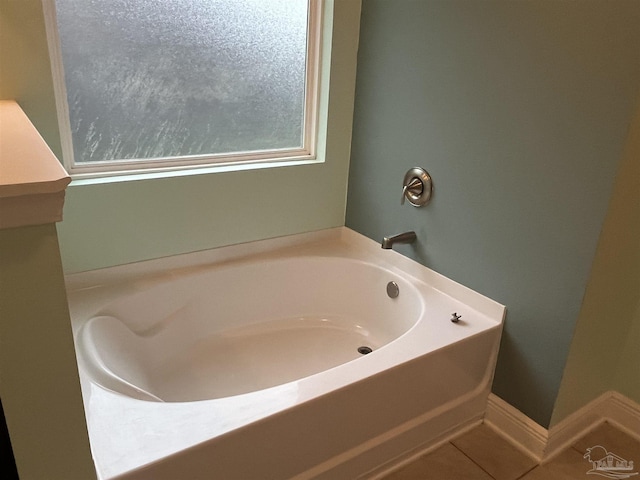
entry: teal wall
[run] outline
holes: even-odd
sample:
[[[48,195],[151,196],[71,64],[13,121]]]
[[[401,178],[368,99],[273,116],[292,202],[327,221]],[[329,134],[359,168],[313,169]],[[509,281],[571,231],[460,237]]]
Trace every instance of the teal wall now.
[[[384,235],[412,229],[418,233],[418,244],[397,249],[436,270],[507,305],[508,313],[492,391],[544,426],[548,426],[605,215],[640,84],[640,3],[632,0],[615,2],[499,1],[450,0],[446,1],[364,0],[362,10],[355,113],[346,225],[378,241]],[[427,207],[400,206],[401,184],[406,169],[421,165],[434,176],[434,198]]]

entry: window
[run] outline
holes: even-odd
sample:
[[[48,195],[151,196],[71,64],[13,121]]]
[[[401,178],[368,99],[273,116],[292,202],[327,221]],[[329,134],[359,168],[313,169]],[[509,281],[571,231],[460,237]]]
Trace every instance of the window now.
[[[321,0],[55,0],[55,18],[60,48],[54,56],[54,68],[65,165],[72,174],[91,175],[113,172],[191,168],[202,165],[314,159],[315,152],[317,86]]]

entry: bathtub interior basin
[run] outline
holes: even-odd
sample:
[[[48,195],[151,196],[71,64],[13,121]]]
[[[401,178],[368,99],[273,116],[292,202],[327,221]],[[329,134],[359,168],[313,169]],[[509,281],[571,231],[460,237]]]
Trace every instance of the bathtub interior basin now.
[[[142,400],[170,402],[194,401],[227,397],[264,389],[306,377],[357,359],[384,346],[407,332],[420,318],[425,303],[416,288],[397,274],[373,264],[345,258],[297,257],[217,269],[157,285],[142,292],[126,295],[107,305],[80,327],[77,337],[77,346],[84,368],[91,372],[94,382],[110,390]],[[398,287],[398,296],[391,298],[385,288],[390,281]]]

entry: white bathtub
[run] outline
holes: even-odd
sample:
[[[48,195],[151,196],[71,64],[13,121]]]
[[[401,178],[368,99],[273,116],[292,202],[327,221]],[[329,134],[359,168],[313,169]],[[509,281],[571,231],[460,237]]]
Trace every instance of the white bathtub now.
[[[68,276],[67,286],[91,446],[99,478],[167,480],[184,479],[369,478],[380,474],[392,465],[482,418],[497,356],[504,307],[436,273],[343,227],[314,233],[269,240]],[[394,282],[399,293],[394,297],[387,293],[388,282]],[[454,312],[463,316],[457,324],[449,321]]]

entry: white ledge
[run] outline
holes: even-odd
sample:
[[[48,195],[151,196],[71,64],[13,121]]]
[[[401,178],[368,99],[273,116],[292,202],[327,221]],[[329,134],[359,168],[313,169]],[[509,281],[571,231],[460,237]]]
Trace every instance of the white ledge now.
[[[0,102],[0,229],[59,222],[62,218],[65,190],[71,179],[55,156],[26,115],[15,101],[5,100]]]

